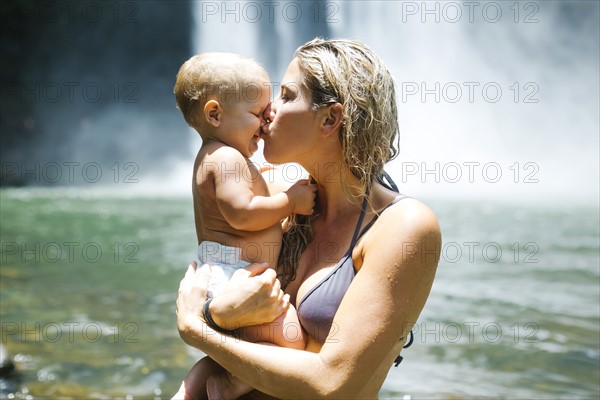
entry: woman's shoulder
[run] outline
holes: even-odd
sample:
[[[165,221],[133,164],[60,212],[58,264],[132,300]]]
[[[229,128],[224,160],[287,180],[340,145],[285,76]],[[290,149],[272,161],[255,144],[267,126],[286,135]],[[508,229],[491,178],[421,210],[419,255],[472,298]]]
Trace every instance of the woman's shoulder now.
[[[395,227],[400,230],[407,233],[416,234],[422,231],[425,232],[440,230],[438,220],[434,212],[424,203],[417,199],[399,194],[397,200],[384,211],[379,218],[379,222],[387,227],[391,228]]]
[[[429,248],[432,252],[439,252],[441,245],[441,230],[435,213],[425,204],[415,198],[399,195],[395,201],[384,210],[365,236],[362,250],[363,255],[372,250],[374,254],[380,251],[385,243],[386,252],[402,252],[404,257],[408,251],[422,251]]]
[[[437,218],[434,212],[425,204],[419,200],[408,195],[395,192],[377,182],[373,188],[373,200],[376,206],[376,209],[381,210],[378,218],[373,227],[376,231],[383,230],[382,234],[391,234],[403,236],[413,236],[440,230]]]

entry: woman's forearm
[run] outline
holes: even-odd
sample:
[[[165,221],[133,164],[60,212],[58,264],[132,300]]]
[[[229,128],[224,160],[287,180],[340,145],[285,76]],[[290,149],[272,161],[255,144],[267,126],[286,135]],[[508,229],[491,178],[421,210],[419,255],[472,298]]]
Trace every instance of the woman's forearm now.
[[[203,351],[210,357],[230,372],[253,387],[267,394],[278,397],[289,397],[290,392],[299,398],[316,398],[330,396],[342,388],[347,389],[343,376],[344,368],[337,364],[341,358],[333,357],[329,363],[323,355],[323,348],[319,354],[305,351],[245,342],[230,336],[223,335],[207,326],[203,314],[207,284],[210,273],[208,267],[197,268],[194,262],[189,268],[180,284],[177,302],[177,319],[180,336],[186,343]]]
[[[330,397],[335,395],[342,396],[339,392],[343,386],[335,369],[328,365],[319,354],[310,352],[247,342],[228,336],[223,335],[213,330],[198,320],[192,328],[187,328],[187,334],[182,336],[186,343],[201,350],[235,376],[263,393],[280,398],[288,398],[292,392],[295,398],[317,398]]]
[[[281,290],[281,286],[276,277],[276,272],[265,264],[253,264],[248,267],[236,271],[231,281],[224,287],[221,295],[214,298],[209,307],[213,320],[219,327],[231,330],[247,326],[269,323],[286,311],[289,305],[289,296],[284,294]]]

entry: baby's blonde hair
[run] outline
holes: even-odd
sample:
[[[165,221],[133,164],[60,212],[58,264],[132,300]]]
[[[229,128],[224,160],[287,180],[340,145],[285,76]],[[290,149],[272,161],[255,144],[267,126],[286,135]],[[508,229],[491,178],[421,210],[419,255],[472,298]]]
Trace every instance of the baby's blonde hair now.
[[[175,94],[177,106],[181,111],[187,123],[198,131],[200,130],[200,122],[198,118],[197,106],[203,107],[208,100],[213,98],[220,102],[229,103],[236,101],[249,100],[243,98],[246,88],[253,87],[258,88],[269,78],[266,70],[256,62],[236,54],[228,53],[204,53],[192,57],[183,64],[178,72],[173,92]]]
[[[371,191],[374,178],[383,175],[384,165],[398,154],[399,142],[399,131],[395,89],[393,78],[381,60],[371,49],[361,42],[343,39],[329,40],[316,38],[298,48],[294,54],[298,61],[301,78],[301,84],[311,96],[312,108],[317,109],[335,103],[340,103],[343,107],[343,115],[339,138],[342,148],[344,164],[358,180],[358,187],[347,190],[348,194],[355,193],[354,201],[358,201]],[[284,241],[279,260],[279,275],[284,285],[294,279],[300,256],[312,239],[311,224],[311,217],[295,215],[291,220],[288,231],[284,234]]]

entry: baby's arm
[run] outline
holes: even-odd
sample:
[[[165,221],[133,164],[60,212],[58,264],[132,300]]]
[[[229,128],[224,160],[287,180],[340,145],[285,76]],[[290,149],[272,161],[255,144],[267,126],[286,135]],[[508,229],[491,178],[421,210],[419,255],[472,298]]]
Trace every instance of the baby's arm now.
[[[261,343],[268,342],[283,347],[304,350],[306,346],[307,338],[299,321],[296,309],[290,304],[288,309],[272,322],[265,324],[241,327],[236,330],[241,339],[256,343]]]
[[[221,161],[214,172],[215,191],[218,207],[225,220],[235,229],[249,231],[256,231],[265,229],[278,223],[284,218],[292,213],[309,215],[313,212],[316,185],[310,184],[308,180],[299,181],[287,190],[272,196],[266,196],[254,195],[253,184],[263,178],[253,165],[235,149],[224,146],[216,150],[212,155]]]

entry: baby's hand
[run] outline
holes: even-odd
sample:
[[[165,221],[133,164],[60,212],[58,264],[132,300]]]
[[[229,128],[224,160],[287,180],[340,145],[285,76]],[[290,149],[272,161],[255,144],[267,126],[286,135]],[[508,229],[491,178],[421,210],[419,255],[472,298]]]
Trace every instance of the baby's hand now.
[[[311,215],[314,209],[317,186],[316,184],[312,184],[308,179],[304,179],[297,182],[289,188],[286,192],[293,206],[293,214]]]

